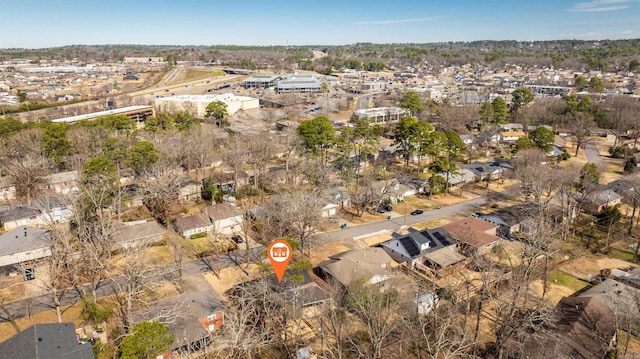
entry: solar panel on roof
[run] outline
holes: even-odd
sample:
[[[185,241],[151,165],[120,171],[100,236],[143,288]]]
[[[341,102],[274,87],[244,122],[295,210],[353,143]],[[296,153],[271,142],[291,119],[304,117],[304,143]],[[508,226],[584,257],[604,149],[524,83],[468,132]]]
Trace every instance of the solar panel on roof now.
[[[410,256],[413,257],[420,255],[420,251],[413,241],[409,236],[405,236],[398,239],[403,246],[407,251]]]
[[[420,232],[428,241],[429,243],[429,248],[433,248],[437,247],[438,244],[436,242],[430,234],[431,233],[427,230]]]
[[[433,232],[433,234],[444,246],[448,246],[452,244],[447,238],[440,233],[438,232]]]

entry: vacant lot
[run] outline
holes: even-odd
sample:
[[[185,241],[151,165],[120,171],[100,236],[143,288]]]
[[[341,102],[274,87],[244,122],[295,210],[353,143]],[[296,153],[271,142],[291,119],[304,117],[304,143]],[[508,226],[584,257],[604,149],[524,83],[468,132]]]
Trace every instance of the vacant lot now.
[[[629,262],[614,258],[603,256],[590,256],[572,260],[565,263],[560,266],[559,269],[566,273],[571,275],[579,279],[589,281],[591,276],[594,277],[600,274],[600,271],[604,269],[623,269],[637,266]]]

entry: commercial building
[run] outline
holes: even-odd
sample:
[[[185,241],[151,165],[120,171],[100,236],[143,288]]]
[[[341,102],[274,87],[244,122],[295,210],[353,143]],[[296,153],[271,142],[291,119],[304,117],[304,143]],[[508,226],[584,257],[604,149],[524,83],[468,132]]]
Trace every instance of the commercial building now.
[[[204,95],[183,95],[155,98],[155,106],[158,112],[176,113],[182,111],[186,112],[197,118],[204,118],[206,114],[206,108],[210,103],[218,101],[225,103],[227,106],[227,111],[230,116],[241,110],[259,109],[259,99],[246,96],[237,96],[228,92],[227,94],[217,95],[210,94]]]
[[[370,119],[373,124],[383,124],[400,121],[399,119],[409,115],[408,111],[405,109],[397,107],[379,107],[375,108],[361,109],[355,111],[352,117],[355,121],[366,117]]]
[[[98,118],[113,115],[124,115],[138,122],[143,122],[146,118],[155,116],[154,108],[151,106],[131,106],[118,109],[109,110],[63,118],[53,119],[52,122],[57,123],[70,123],[70,124],[85,120],[94,120]]]
[[[278,93],[315,93],[321,91],[321,82],[319,78],[315,75],[288,74],[285,80],[281,80],[277,82],[277,89]]]
[[[279,76],[251,76],[243,81],[243,88],[267,88],[272,87],[276,85],[277,81],[281,79]]]

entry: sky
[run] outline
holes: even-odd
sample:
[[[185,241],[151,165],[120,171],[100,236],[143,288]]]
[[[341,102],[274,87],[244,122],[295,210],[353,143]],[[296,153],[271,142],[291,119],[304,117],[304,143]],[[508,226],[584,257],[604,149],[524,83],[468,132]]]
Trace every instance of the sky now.
[[[586,1],[564,0],[439,0],[322,0],[154,0],[0,0],[0,48],[41,48],[83,44],[210,45],[341,45],[361,42],[384,43],[417,43],[486,40],[517,40],[521,41],[571,39],[591,40],[640,38],[640,0],[594,0]]]

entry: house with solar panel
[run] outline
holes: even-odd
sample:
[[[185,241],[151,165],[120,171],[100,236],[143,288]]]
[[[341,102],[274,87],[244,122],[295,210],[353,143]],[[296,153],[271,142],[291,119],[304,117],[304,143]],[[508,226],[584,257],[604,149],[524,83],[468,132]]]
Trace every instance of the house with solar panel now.
[[[449,267],[457,263],[464,261],[466,257],[457,252],[457,240],[440,227],[435,229],[427,229],[420,231],[410,229],[409,233],[405,235],[397,235],[392,239],[380,244],[387,254],[394,259],[397,263],[405,264],[412,269],[416,268],[421,269],[431,268],[428,272],[437,271]]]

